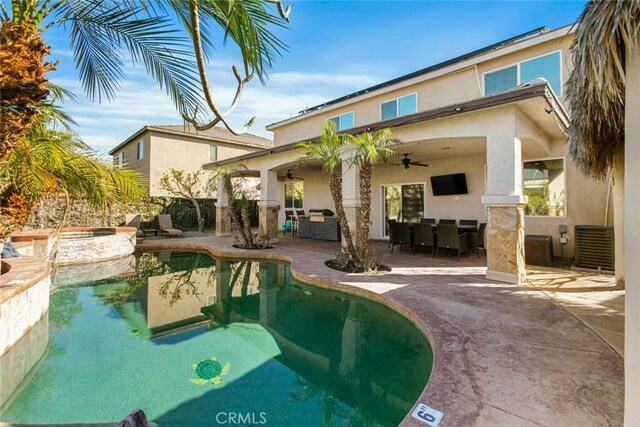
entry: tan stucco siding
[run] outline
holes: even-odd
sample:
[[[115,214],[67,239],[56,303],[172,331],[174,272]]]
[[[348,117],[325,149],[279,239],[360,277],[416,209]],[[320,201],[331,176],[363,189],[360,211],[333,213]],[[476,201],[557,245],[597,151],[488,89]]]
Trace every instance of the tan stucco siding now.
[[[382,227],[384,223],[383,185],[414,184],[424,184],[425,208],[424,217],[440,219],[476,219],[479,223],[486,221],[485,209],[480,197],[485,194],[485,167],[486,159],[484,154],[473,155],[440,159],[428,162],[429,167],[411,166],[408,170],[399,165],[379,166],[374,173],[372,183],[372,224],[370,238],[375,239],[382,239]],[[465,173],[468,187],[468,194],[445,196],[433,196],[430,177],[454,173]]]
[[[324,173],[318,168],[301,169],[292,169],[292,174],[297,178],[302,179],[303,185],[303,208],[306,214],[311,209],[329,209],[335,212],[335,209],[329,188],[329,175]],[[291,182],[285,179],[278,183],[278,201],[280,205],[279,218],[279,225],[284,224],[285,217],[284,210],[290,208],[285,208],[284,191],[285,183]]]
[[[124,152],[124,163],[126,167],[133,169],[143,174],[145,178],[148,178],[150,174],[150,153],[149,134],[144,134],[139,137],[125,146],[113,155],[113,159],[114,165],[118,166],[118,159],[120,152]],[[138,160],[137,157],[137,146],[139,141],[143,141],[143,158]]]
[[[381,103],[413,93],[417,93],[417,112],[425,111],[478,98],[483,95],[483,73],[515,64],[521,61],[537,57],[557,51],[561,53],[561,78],[563,86],[572,68],[571,59],[567,53],[574,34],[569,34],[563,37],[535,45],[525,49],[482,62],[469,67],[377,95],[356,97],[350,104],[324,111],[312,112],[300,120],[279,125],[274,130],[274,138],[276,146],[310,139],[319,135],[323,124],[330,118],[349,112],[354,111],[355,126],[362,126],[380,121]]]
[[[581,174],[574,165],[567,151],[567,145],[563,139],[555,139],[551,145],[551,153],[548,157],[523,158],[524,161],[548,158],[564,158],[566,206],[565,216],[525,216],[525,234],[548,235],[553,236],[554,256],[561,256],[561,249],[559,225],[564,224],[568,226],[568,241],[565,256],[573,256],[574,250],[574,225],[605,225],[605,215],[607,203],[607,192],[608,182],[598,182]],[[611,207],[608,214],[610,219],[613,212]],[[613,225],[608,218],[607,225]]]
[[[187,136],[167,135],[156,132],[149,132],[152,149],[150,171],[150,196],[168,196],[170,195],[159,187],[159,181],[163,174],[171,168],[191,172],[201,169],[202,165],[210,161],[209,155],[210,145],[212,143],[218,146],[217,152],[218,160],[225,159],[256,151],[252,148],[240,147],[222,143],[195,140]],[[211,172],[204,172],[202,180],[204,184]],[[204,191],[204,187],[200,190]]]

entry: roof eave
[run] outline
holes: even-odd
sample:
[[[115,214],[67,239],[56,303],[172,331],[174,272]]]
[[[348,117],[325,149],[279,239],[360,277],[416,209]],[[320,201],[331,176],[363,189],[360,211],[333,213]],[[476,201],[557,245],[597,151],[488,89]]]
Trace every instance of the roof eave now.
[[[554,112],[565,130],[568,126],[569,116],[548,83],[543,82],[518,88],[496,95],[482,97],[467,101],[388,120],[352,128],[342,133],[355,134],[374,131],[389,127],[398,127],[441,118],[448,117],[503,105],[537,97],[542,97],[546,100],[550,110]],[[276,147],[214,162],[204,164],[202,168],[207,169],[234,164],[251,159],[297,149],[300,141]],[[309,140],[308,142],[319,142],[320,135]]]
[[[375,86],[373,90],[366,89],[356,92],[358,95],[350,95],[332,100],[325,103],[326,107],[312,110],[305,113],[270,124],[266,126],[266,130],[273,131],[279,127],[285,125],[304,119],[308,117],[345,106],[352,102],[367,99],[367,97],[375,96],[436,77],[475,65],[489,59],[498,52],[505,50],[512,49],[516,51],[538,44],[561,37],[565,31],[564,35],[575,32],[574,24],[570,24],[541,34],[535,37],[526,39],[497,49],[488,51],[468,58],[467,55],[462,55],[460,60],[452,63],[449,60],[442,63],[448,65],[442,67],[438,67],[439,63],[426,69],[433,69],[422,74],[414,75],[416,72],[390,80],[393,83],[389,85],[380,84]],[[375,88],[382,85],[382,87]]]

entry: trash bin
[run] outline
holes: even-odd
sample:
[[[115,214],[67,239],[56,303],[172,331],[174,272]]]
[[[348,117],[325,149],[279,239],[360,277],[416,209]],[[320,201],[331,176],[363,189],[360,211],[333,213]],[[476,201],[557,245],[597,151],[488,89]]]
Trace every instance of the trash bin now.
[[[525,235],[525,258],[526,264],[545,266],[552,266],[553,254],[553,247],[552,236],[548,235]]]

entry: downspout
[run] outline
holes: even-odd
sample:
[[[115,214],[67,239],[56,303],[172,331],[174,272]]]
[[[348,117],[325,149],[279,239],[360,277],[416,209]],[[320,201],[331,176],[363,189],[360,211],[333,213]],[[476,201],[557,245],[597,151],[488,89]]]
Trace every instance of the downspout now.
[[[613,172],[611,167],[609,170],[608,177],[607,192],[605,208],[605,212],[603,224],[605,226],[607,226],[608,220],[609,211],[609,207],[611,202],[611,192],[613,184]]]

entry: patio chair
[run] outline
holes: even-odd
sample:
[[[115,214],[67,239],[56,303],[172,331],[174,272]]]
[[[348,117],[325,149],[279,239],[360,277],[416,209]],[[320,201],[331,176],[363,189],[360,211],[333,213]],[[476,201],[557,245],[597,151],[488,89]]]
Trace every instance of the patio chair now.
[[[388,219],[387,221],[388,229],[389,241],[388,248],[391,248],[392,242],[393,225],[397,223],[397,220],[393,219]]]
[[[392,232],[390,236],[391,252],[393,254],[393,249],[395,245],[401,245],[401,248],[407,245],[411,245],[411,234],[409,224],[404,222],[395,222],[395,224],[390,224]]]
[[[481,223],[478,230],[476,249],[477,256],[479,257],[479,249],[483,249],[484,254],[486,258],[485,236],[486,227],[487,223]]]
[[[436,223],[436,219],[434,218],[421,218],[421,224],[428,224],[435,225]]]
[[[438,224],[437,231],[437,236],[436,255],[438,254],[440,248],[453,249],[457,251],[458,261],[460,260],[460,254],[463,252],[467,252],[468,248],[467,241],[467,233],[458,233],[458,227],[454,224]]]
[[[413,246],[414,252],[417,247],[430,247],[432,250],[432,254],[435,254],[435,242],[433,230],[431,224],[425,223],[415,224],[413,230],[413,238],[414,236]]]
[[[285,221],[283,225],[281,230],[283,233],[283,237],[285,236],[287,232],[291,232],[293,237],[294,227],[295,216],[293,210],[286,210],[284,211],[285,215]]]
[[[304,216],[306,215],[304,210],[299,210],[297,209],[295,214],[297,215],[295,216]]]
[[[144,234],[142,229],[141,226],[140,216],[137,214],[126,214],[125,217],[125,226],[127,227],[131,227],[136,228],[136,237],[144,237]]]
[[[451,225],[456,225],[456,220],[454,219],[440,219],[438,223],[438,224]]]
[[[158,214],[158,222],[161,233],[163,232],[176,237],[182,237],[183,234],[181,230],[174,228],[172,222],[170,214]]]
[[[467,220],[461,219],[459,222],[459,226],[462,227],[467,227],[472,228],[470,227],[477,228],[478,226],[478,221],[476,220]]]

